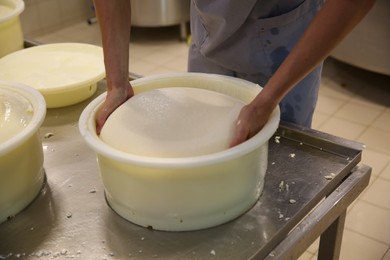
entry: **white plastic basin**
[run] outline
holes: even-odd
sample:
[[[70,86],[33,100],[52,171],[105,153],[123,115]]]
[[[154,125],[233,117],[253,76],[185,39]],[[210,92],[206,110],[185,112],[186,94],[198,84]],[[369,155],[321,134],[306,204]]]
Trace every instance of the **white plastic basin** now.
[[[38,130],[44,120],[46,113],[46,108],[44,99],[40,93],[34,89],[20,84],[0,81],[0,97],[2,101],[0,104],[0,134],[4,136],[7,132],[11,134],[1,139],[0,144],[0,223],[6,220],[8,217],[13,216],[26,207],[38,194],[44,182],[43,157],[42,143],[38,134]],[[11,123],[17,123],[20,119],[11,117],[15,115],[14,110],[25,106],[27,112],[31,117],[23,128]],[[15,106],[8,102],[10,96],[23,101]],[[12,128],[16,131],[12,132]]]
[[[95,128],[95,113],[106,97],[104,93],[91,102],[84,110],[79,121],[80,132],[87,143],[97,154],[98,162],[107,200],[112,209],[127,220],[142,226],[164,231],[181,231],[202,229],[218,225],[234,219],[249,210],[256,202],[261,194],[264,183],[264,178],[267,167],[268,141],[278,127],[280,114],[279,108],[275,109],[263,130],[249,140],[235,147],[215,153],[193,157],[171,158],[160,158],[139,156],[122,152],[111,147],[105,143],[97,136]],[[131,81],[136,94],[150,89],[169,87],[188,87],[201,88],[215,91],[235,97],[247,103],[251,101],[261,90],[258,85],[242,80],[225,76],[196,73],[180,73],[152,76]]]
[[[0,58],[12,52],[19,50],[23,48],[23,43],[24,39],[20,21],[19,16],[23,11],[25,7],[24,1],[20,0],[0,0]]]
[[[0,59],[0,80],[19,82],[37,89],[45,98],[47,108],[55,108],[67,106],[75,104],[85,100],[95,93],[97,86],[97,82],[105,77],[103,53],[102,47],[89,44],[79,43],[55,43],[31,47],[11,53]]]

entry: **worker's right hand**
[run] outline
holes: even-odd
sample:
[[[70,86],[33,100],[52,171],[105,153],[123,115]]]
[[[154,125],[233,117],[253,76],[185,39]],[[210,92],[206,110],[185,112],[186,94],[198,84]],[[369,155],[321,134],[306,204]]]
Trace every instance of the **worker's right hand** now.
[[[252,137],[258,133],[263,127],[266,123],[268,119],[269,115],[268,113],[260,113],[255,109],[253,105],[245,105],[242,109],[237,120],[234,136],[230,143],[229,147],[232,147],[244,142]]]
[[[113,111],[130,98],[134,95],[134,93],[132,87],[128,81],[128,85],[124,87],[115,88],[111,88],[107,91],[107,95],[105,100],[101,107],[99,109],[96,115],[95,122],[96,120],[96,131],[98,135],[99,135],[103,126],[107,119]]]
[[[244,142],[249,139],[255,135],[264,127],[268,120],[272,112],[278,104],[278,100],[270,98],[264,88],[256,97],[250,104],[244,106],[241,110],[238,117],[237,121],[234,135],[230,143],[229,147],[233,147],[239,144]]]

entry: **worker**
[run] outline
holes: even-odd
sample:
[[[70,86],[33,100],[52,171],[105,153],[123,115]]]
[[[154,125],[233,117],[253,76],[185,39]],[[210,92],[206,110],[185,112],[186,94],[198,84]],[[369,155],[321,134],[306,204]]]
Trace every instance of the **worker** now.
[[[323,61],[337,44],[360,22],[374,4],[375,0],[244,0],[240,1],[234,0],[191,0],[190,16],[191,32],[188,67],[189,72],[198,72],[222,74],[242,78],[265,87],[250,103],[243,107],[238,117],[234,136],[229,146],[234,146],[245,141],[262,129],[274,109],[280,104],[281,120],[304,126],[310,127],[318,95]],[[130,0],[94,0],[97,16],[101,30],[107,81],[107,96],[96,117],[96,126],[98,134],[109,115],[119,106],[135,94],[128,79],[130,30],[131,24],[131,7]]]

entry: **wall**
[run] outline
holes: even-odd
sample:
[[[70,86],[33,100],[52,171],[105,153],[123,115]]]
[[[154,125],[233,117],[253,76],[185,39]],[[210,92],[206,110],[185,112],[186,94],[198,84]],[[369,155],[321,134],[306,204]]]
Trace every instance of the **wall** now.
[[[87,19],[94,16],[94,12],[92,7],[93,3],[92,0],[24,0],[26,8],[20,16],[23,32],[26,38],[32,38],[41,35],[47,34],[52,32],[83,21],[87,22]]]

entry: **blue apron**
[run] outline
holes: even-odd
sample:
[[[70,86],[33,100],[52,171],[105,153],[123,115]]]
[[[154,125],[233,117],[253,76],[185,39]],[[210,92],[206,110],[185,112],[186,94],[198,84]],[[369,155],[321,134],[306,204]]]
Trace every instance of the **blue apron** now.
[[[324,0],[223,0],[191,0],[191,40],[188,69],[191,72],[198,72],[213,73],[234,76],[248,80],[264,86],[286,57],[305,30],[314,16],[323,4]],[[281,115],[282,120],[310,127],[317,99],[321,75],[322,63],[292,89],[280,103]]]

